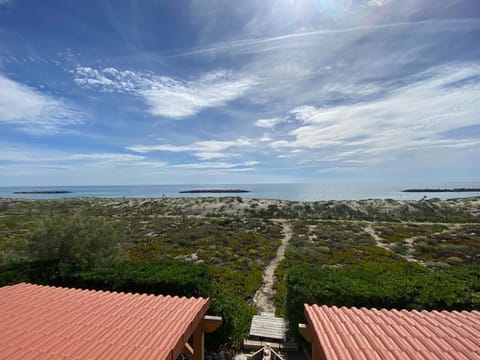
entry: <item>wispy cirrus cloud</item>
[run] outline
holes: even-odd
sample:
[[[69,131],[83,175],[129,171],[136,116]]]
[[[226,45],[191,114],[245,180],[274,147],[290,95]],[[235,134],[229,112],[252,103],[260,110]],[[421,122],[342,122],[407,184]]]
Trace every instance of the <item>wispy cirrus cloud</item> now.
[[[78,170],[84,169],[95,168],[121,169],[134,167],[140,171],[148,171],[154,169],[183,169],[194,170],[213,169],[245,171],[260,163],[257,161],[240,161],[236,162],[220,161],[210,161],[179,163],[170,163],[141,155],[128,154],[119,152],[99,153],[65,153],[60,151],[40,150],[8,145],[10,144],[0,143],[2,150],[0,153],[0,163],[7,169],[12,167],[16,168],[20,164],[29,164],[30,170],[34,172],[39,169],[61,169],[74,168]]]
[[[187,51],[179,52],[173,56],[207,55],[217,53],[243,54],[262,53],[269,51],[277,51],[287,47],[298,47],[298,41],[310,40],[314,41],[325,36],[332,36],[345,34],[362,35],[377,31],[388,30],[399,30],[426,33],[446,31],[464,31],[480,29],[480,20],[474,18],[470,19],[434,19],[415,21],[408,21],[357,25],[348,27],[332,28],[323,28],[318,30],[308,31],[300,31],[277,36],[249,38],[245,39],[227,41],[214,44]],[[371,0],[371,7],[381,7],[387,5],[391,1],[385,0]]]
[[[255,78],[250,76],[238,76],[229,71],[217,71],[206,73],[192,80],[181,80],[166,76],[159,76],[155,74],[130,71],[123,71],[113,68],[96,69],[78,66],[74,71],[75,81],[80,86],[99,90],[105,92],[115,92],[131,94],[142,98],[148,106],[148,112],[155,116],[162,116],[176,119],[180,119],[194,115],[204,109],[223,106],[229,102],[242,97],[251,87],[255,86],[257,82]]]
[[[369,0],[367,4],[368,6],[373,7],[381,7],[386,5],[390,3],[393,0]]]
[[[234,153],[225,153],[226,150],[234,148],[250,148],[254,145],[254,141],[252,139],[242,138],[238,138],[240,139],[225,141],[211,140],[199,141],[186,145],[173,145],[169,144],[147,145],[140,145],[130,146],[125,149],[139,153],[147,153],[159,151],[168,152],[184,152],[189,153],[198,158],[203,160],[220,159],[240,156]]]
[[[232,153],[212,152],[195,152],[193,155],[199,159],[203,160],[224,159],[226,159],[240,157],[240,154],[236,153]]]
[[[268,119],[260,119],[256,121],[255,122],[255,126],[263,128],[272,128],[285,120],[281,118],[270,118]]]
[[[288,133],[289,139],[272,139],[270,146],[277,149],[315,149],[324,151],[324,161],[362,161],[370,158],[384,158],[386,153],[399,154],[403,152],[439,148],[461,149],[478,146],[480,141],[476,138],[451,139],[442,134],[452,130],[480,124],[478,116],[480,109],[480,63],[458,63],[449,65],[435,67],[410,78],[406,85],[399,85],[380,98],[356,103],[320,107],[307,105],[294,108],[290,112],[300,124]]]
[[[129,154],[117,153],[88,153],[84,154],[77,154],[69,155],[60,160],[67,161],[93,161],[122,162],[141,161],[146,157],[142,156]]]
[[[114,174],[122,181],[122,174],[131,174],[140,178],[153,173],[157,174],[162,173],[169,163],[156,159],[147,159],[143,156],[116,152],[90,152],[68,153],[61,150],[53,150],[46,147],[36,148],[31,146],[0,142],[0,167],[5,178],[18,178],[16,185],[22,183],[21,178],[37,177],[48,179],[36,183],[47,185],[66,183],[73,185],[78,184],[78,180],[86,173],[90,174],[89,178],[95,183],[104,176]]]
[[[41,92],[33,88],[10,79],[0,73],[0,123],[11,124],[20,129],[26,132],[38,134],[54,134],[69,126],[78,125],[83,123],[82,116],[79,112],[74,110],[62,100]]]
[[[201,182],[261,182],[268,180],[311,181],[348,172],[348,179],[387,174],[389,166],[406,179],[416,166],[420,176],[479,178],[475,160],[480,156],[479,85],[480,76],[478,38],[480,23],[475,7],[469,0],[415,0],[306,1],[251,0],[237,2],[195,0],[167,5],[157,2],[118,1],[115,6],[57,2],[54,7],[12,0],[0,12],[0,76],[0,133],[13,144],[28,144],[29,153],[0,145],[0,164],[3,177],[22,169],[9,183],[36,182],[48,169],[50,183],[61,182],[111,183],[120,179],[126,183],[174,183],[189,180]],[[22,19],[32,18],[51,35],[30,31]],[[76,14],[70,21],[50,14]],[[165,20],[171,21],[171,33],[164,34]],[[24,132],[51,134],[47,137],[30,136]],[[34,15],[44,8],[45,16]],[[79,117],[74,111],[83,109]]]
[[[258,164],[258,162],[243,162],[239,163],[223,162],[199,162],[197,163],[187,163],[171,165],[171,167],[175,168],[194,169],[222,169],[222,170],[242,168],[249,167],[251,170],[250,166]]]
[[[78,164],[82,162],[92,164],[98,162],[107,162],[116,163],[137,162],[145,160],[145,156],[122,153],[66,153],[59,151],[50,151],[34,149],[9,145],[9,144],[0,143],[2,150],[0,154],[0,161],[7,162],[12,162],[53,164],[68,163],[74,162]]]

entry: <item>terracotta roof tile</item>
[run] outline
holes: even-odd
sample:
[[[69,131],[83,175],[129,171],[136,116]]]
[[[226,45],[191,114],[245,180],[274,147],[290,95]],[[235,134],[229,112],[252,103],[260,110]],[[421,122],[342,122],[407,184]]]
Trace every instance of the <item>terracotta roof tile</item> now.
[[[365,359],[399,360],[410,359],[426,360],[469,359],[480,359],[480,312],[476,311],[449,312],[445,311],[417,311],[353,308],[305,305],[305,314],[314,334],[314,342],[325,354],[327,360],[338,359],[352,359],[356,360]]]
[[[168,359],[175,359],[207,311],[209,304],[208,299],[132,294],[51,287],[27,284],[0,287],[0,359],[49,359],[53,358],[94,359],[143,359],[147,358]]]

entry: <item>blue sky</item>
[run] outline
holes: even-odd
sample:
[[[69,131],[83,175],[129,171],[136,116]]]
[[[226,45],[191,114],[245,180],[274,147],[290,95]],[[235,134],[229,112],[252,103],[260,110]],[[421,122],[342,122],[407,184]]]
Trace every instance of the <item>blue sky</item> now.
[[[220,0],[70,1],[0,0],[0,185],[64,185],[361,181],[407,181],[412,182],[477,181],[480,173],[480,3],[476,0],[254,0],[232,1]]]

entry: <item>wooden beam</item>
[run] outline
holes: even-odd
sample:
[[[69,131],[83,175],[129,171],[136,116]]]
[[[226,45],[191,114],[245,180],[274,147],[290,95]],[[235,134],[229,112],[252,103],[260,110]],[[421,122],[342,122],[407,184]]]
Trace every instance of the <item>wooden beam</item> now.
[[[219,328],[222,323],[222,318],[217,316],[215,316],[205,315],[202,321],[202,327],[204,332],[209,333],[213,332]]]
[[[312,347],[312,360],[326,360],[326,357],[320,343],[314,339],[314,338],[311,327],[307,325],[303,324],[299,324],[298,327],[300,333],[307,341],[311,343]]]
[[[312,360],[325,360],[325,357],[323,357],[323,353],[318,347],[316,343],[312,343]]]
[[[193,334],[193,360],[204,360],[204,333],[202,324],[199,324],[195,330]]]
[[[190,344],[187,342],[184,346],[183,352],[186,357],[190,360],[193,360],[193,357],[194,351]]]
[[[203,318],[201,322],[194,331],[193,336],[193,347],[187,342],[184,346],[183,352],[186,357],[191,360],[204,360],[204,332],[210,333],[215,331],[222,323],[222,317],[210,316],[208,315]]]
[[[302,324],[298,324],[298,328],[300,333],[308,342],[312,343],[313,339],[313,337],[311,329],[308,325]]]

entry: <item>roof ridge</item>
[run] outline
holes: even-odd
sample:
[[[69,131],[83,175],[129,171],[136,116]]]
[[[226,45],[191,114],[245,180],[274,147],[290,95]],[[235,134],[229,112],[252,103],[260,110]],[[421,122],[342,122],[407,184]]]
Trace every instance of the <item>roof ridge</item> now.
[[[64,290],[85,292],[92,293],[104,293],[124,295],[134,296],[141,297],[148,297],[182,299],[197,299],[210,300],[210,297],[194,296],[184,296],[165,294],[167,295],[161,294],[129,292],[111,290],[72,287],[54,285],[50,285],[38,284],[26,282],[20,282],[20,283],[4,286],[10,288],[17,287],[23,285],[45,288],[51,288]]]
[[[370,310],[381,312],[383,311],[394,312],[401,312],[427,314],[437,313],[444,314],[471,314],[480,315],[480,310],[442,310],[434,309],[430,310],[424,309],[420,309],[390,308],[384,308],[386,307],[379,308],[373,307],[369,307],[361,306],[363,307],[349,306],[341,305],[341,306],[321,304],[323,305],[314,304],[310,305],[311,304],[304,303],[304,307],[309,306],[321,308],[327,308],[329,309],[353,311]]]

